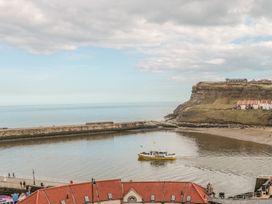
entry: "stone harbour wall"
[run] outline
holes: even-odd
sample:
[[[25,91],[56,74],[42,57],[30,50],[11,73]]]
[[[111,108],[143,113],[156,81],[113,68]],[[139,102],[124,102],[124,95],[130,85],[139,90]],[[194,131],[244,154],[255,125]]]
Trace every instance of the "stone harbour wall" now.
[[[7,140],[22,139],[26,139],[38,137],[50,137],[75,134],[88,133],[111,132],[126,131],[124,130],[150,129],[159,127],[157,122],[153,121],[136,121],[132,122],[125,122],[121,123],[105,122],[88,123],[80,125],[55,126],[46,127],[26,128],[12,128],[10,129],[6,128],[0,129],[0,141]]]

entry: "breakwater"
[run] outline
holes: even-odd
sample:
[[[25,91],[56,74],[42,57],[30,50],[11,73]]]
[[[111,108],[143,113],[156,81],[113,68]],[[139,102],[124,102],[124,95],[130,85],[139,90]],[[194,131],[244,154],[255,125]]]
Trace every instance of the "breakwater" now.
[[[107,122],[88,122],[84,124],[78,125],[54,126],[43,127],[27,128],[4,128],[0,129],[0,141],[14,140],[25,139],[55,137],[74,135],[83,134],[92,134],[108,132],[117,132],[122,131],[137,130],[156,129],[165,127],[159,122],[153,121],[135,121],[133,122],[125,122],[121,123]]]

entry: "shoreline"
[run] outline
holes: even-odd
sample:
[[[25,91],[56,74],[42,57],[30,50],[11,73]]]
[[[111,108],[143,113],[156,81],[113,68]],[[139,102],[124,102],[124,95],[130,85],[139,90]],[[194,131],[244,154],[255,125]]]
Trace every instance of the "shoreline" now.
[[[43,127],[21,128],[4,128],[0,129],[0,142],[11,142],[16,141],[31,140],[52,139],[66,137],[79,137],[83,135],[87,135],[90,136],[100,134],[122,133],[131,132],[153,131],[164,130],[169,130],[177,132],[187,132],[205,134],[251,142],[268,145],[272,146],[272,127],[245,126],[222,124],[174,124],[163,121],[136,121],[117,123],[106,121],[108,122],[95,122],[76,125],[53,126]]]
[[[175,130],[175,131],[180,132],[188,132],[204,134],[208,134],[216,136],[229,138],[234,139],[251,142],[268,145],[272,146],[272,127],[248,127],[244,128],[230,127],[219,127],[221,128],[215,127],[206,128],[190,127],[180,127]]]

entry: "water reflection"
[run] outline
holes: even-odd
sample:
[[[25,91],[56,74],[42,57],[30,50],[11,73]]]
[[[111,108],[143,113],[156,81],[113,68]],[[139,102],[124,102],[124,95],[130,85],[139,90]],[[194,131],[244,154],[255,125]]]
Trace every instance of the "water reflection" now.
[[[138,160],[139,162],[148,163],[152,166],[157,167],[165,167],[166,165],[175,163],[175,161],[165,161],[167,160],[163,161],[160,161],[156,160],[152,161],[140,160]]]
[[[124,133],[118,133],[98,134],[87,134],[81,135],[83,134],[78,135],[74,134],[75,135],[71,135],[56,137],[35,138],[22,140],[1,141],[0,144],[0,148],[7,148],[19,146],[26,146],[37,145],[52,144],[56,144],[61,143],[78,141],[85,140],[91,141],[104,140],[112,140],[114,137],[130,135],[131,133],[132,132],[128,132]]]

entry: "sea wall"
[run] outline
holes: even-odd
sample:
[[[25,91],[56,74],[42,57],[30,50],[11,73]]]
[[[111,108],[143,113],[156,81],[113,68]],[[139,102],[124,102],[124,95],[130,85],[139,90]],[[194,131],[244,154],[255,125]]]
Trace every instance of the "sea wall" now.
[[[33,138],[48,137],[55,137],[63,135],[81,134],[85,133],[90,134],[106,132],[112,132],[130,130],[137,130],[157,128],[159,127],[158,123],[154,121],[135,121],[133,122],[116,123],[112,122],[104,122],[88,123],[80,125],[55,126],[46,127],[26,128],[16,128],[8,129],[6,128],[0,129],[0,141],[6,140],[25,139]]]

